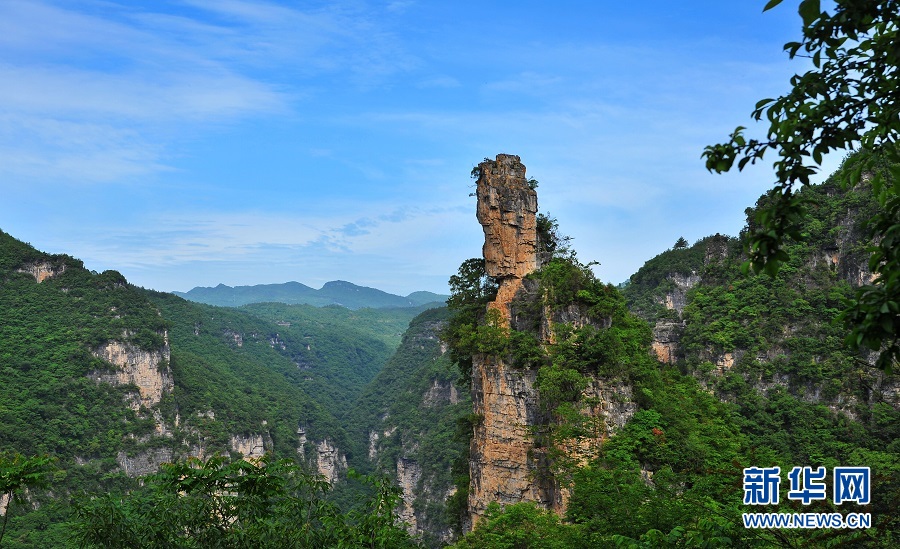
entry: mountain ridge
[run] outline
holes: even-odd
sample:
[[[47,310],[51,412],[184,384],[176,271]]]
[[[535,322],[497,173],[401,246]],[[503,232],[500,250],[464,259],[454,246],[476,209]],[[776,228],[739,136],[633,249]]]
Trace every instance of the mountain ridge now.
[[[191,301],[212,305],[234,307],[256,303],[265,303],[306,304],[320,307],[332,305],[337,305],[350,309],[373,308],[395,308],[416,307],[431,303],[443,303],[449,296],[426,291],[416,291],[404,296],[393,294],[374,288],[358,285],[342,280],[333,280],[325,283],[319,290],[295,281],[272,284],[244,285],[232,287],[221,283],[213,287],[197,286],[186,292],[170,292],[175,295]]]

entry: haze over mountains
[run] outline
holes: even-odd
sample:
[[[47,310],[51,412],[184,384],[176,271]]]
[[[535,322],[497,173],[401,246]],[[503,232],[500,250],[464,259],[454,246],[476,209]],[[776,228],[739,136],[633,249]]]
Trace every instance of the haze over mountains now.
[[[317,306],[339,305],[349,309],[372,308],[416,307],[431,303],[441,306],[449,296],[425,291],[414,292],[404,297],[368,287],[359,286],[349,282],[337,280],[325,283],[321,289],[316,289],[295,281],[278,284],[269,284],[231,287],[223,284],[213,287],[196,287],[186,292],[171,292],[176,295],[192,301],[211,305],[236,307],[253,303],[275,302],[289,304],[307,304]]]

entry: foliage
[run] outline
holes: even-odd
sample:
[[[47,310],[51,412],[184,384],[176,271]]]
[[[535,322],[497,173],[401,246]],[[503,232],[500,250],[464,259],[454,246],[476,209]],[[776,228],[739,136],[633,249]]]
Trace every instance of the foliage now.
[[[900,56],[897,49],[900,6],[898,0],[836,1],[833,14],[821,10],[819,0],[802,0],[798,6],[803,25],[803,40],[784,44],[790,57],[811,57],[815,69],[791,78],[792,91],[776,99],[762,99],[752,113],[756,121],[766,117],[770,124],[767,139],[745,139],[742,126],[737,128],[728,142],[707,147],[704,152],[707,169],[721,173],[730,169],[738,158],[738,169],[762,159],[768,149],[776,150],[780,158],[774,162],[776,180],[765,207],[756,211],[756,224],[747,241],[748,264],[756,273],[764,269],[773,276],[789,257],[784,248],[786,239],[802,240],[802,226],[808,216],[794,187],[808,184],[825,154],[834,150],[861,147],[878,153],[860,158],[855,168],[846,172],[842,183],[849,188],[858,183],[864,172],[873,172],[872,186],[883,211],[870,226],[873,244],[871,254],[872,270],[884,274],[860,292],[845,318],[855,327],[851,343],[881,350],[879,366],[886,369],[900,358],[900,344],[896,337],[900,323],[900,257],[894,244],[900,229],[900,154],[895,147],[900,129],[900,94],[896,85]],[[885,155],[891,168],[886,174],[876,169],[879,155]],[[770,0],[764,9],[769,10],[782,0]]]
[[[382,341],[391,353],[396,350],[411,320],[421,313],[439,304],[422,305],[414,307],[374,308],[350,309],[336,305],[321,307],[303,304],[291,305],[279,303],[256,303],[243,306],[239,309],[264,320],[275,323],[286,332],[298,332],[304,337],[325,339],[346,334],[347,340],[341,345],[352,344],[356,341],[371,345],[368,340],[375,339]]]
[[[678,321],[676,311],[665,307],[666,295],[677,289],[676,278],[687,279],[700,273],[704,268],[707,251],[714,247],[720,247],[726,252],[736,250],[739,244],[736,239],[718,235],[702,238],[690,247],[675,247],[649,260],[634,274],[630,278],[623,290],[629,309],[633,311],[649,322],[663,320]]]
[[[578,546],[578,542],[582,541],[577,530],[562,523],[557,515],[550,511],[541,509],[532,503],[522,503],[509,506],[502,510],[497,503],[490,503],[487,509],[485,515],[472,532],[452,547],[459,549],[469,548],[486,549],[566,549]]]
[[[889,372],[900,359],[900,150],[893,148],[879,150],[883,154],[858,155],[849,159],[857,164],[846,166],[844,170],[849,171],[851,180],[859,177],[860,169],[875,169],[870,183],[880,209],[869,218],[867,228],[873,243],[867,250],[870,254],[868,266],[874,277],[873,283],[859,289],[842,316],[843,321],[852,329],[846,340],[855,348],[866,348],[880,352],[878,365]]]
[[[360,311],[264,306],[248,311],[207,306],[130,286],[118,272],[92,273],[71,257],[45,254],[0,232],[0,374],[0,447],[28,455],[45,454],[56,460],[52,492],[28,491],[28,505],[12,505],[3,547],[64,546],[73,494],[102,491],[119,492],[134,489],[139,482],[126,474],[123,463],[145,462],[150,469],[161,459],[178,458],[198,452],[230,452],[234,435],[260,435],[277,456],[298,457],[298,427],[312,442],[325,438],[349,455],[355,447],[337,416],[345,415],[351,403],[389,357],[412,311]],[[138,387],[98,382],[98,374],[109,375],[114,367],[93,356],[98,346],[114,339],[145,350],[161,352],[167,336],[171,359],[159,367],[171,369],[175,387],[151,410],[129,408],[126,397]],[[33,264],[48,266],[55,274],[38,283],[30,271]],[[157,433],[157,422],[163,423],[169,435]],[[277,325],[273,320],[287,320],[292,326]]]
[[[441,337],[449,344],[451,361],[459,367],[463,380],[466,384],[471,377],[472,356],[477,350],[472,347],[477,328],[485,319],[487,303],[493,300],[498,288],[497,282],[487,274],[484,259],[480,258],[471,258],[461,264],[457,274],[451,276],[449,281],[451,295],[447,302],[448,307],[453,313]]]
[[[895,510],[900,500],[900,448],[896,438],[900,413],[891,397],[892,378],[873,373],[862,356],[845,345],[846,328],[837,321],[842,307],[853,294],[851,283],[867,277],[864,221],[882,211],[868,184],[847,191],[838,184],[840,173],[823,185],[806,187],[797,193],[809,212],[801,240],[786,240],[784,249],[788,255],[776,277],[743,274],[740,240],[716,235],[688,247],[672,248],[647,263],[623,290],[630,306],[649,319],[674,323],[684,355],[676,365],[659,365],[648,358],[649,327],[626,312],[620,294],[594,281],[579,265],[552,261],[532,277],[538,288],[525,284],[528,295],[538,306],[513,302],[514,325],[524,331],[510,331],[508,358],[523,368],[536,368],[545,422],[533,430],[538,449],[548,458],[555,478],[569,480],[570,496],[567,515],[549,534],[571,546],[670,547],[895,546],[900,528]],[[785,474],[795,465],[831,466],[870,465],[873,475],[873,502],[867,506],[836,506],[823,501],[807,508],[786,498],[788,482],[783,478],[780,505],[765,512],[871,512],[875,523],[870,530],[760,530],[744,528],[740,513],[756,510],[742,505],[741,477],[743,467],[779,465]],[[604,382],[627,379],[638,409],[630,420],[601,446],[598,456],[584,464],[551,449],[590,432],[582,388],[594,377]],[[497,543],[530,547],[533,526],[517,519],[523,512],[511,506],[478,525],[458,546]],[[528,328],[547,329],[543,310],[557,319],[549,324],[555,343],[541,342]],[[682,312],[664,309],[663,302],[678,291],[686,304]],[[767,208],[769,197],[748,211],[748,235],[756,226],[756,211]],[[589,309],[594,322],[575,329],[570,321]],[[727,353],[734,358],[734,366],[714,368]]]
[[[42,488],[47,485],[47,476],[52,470],[52,459],[46,456],[40,456],[26,457],[16,453],[12,454],[0,453],[0,498],[5,500],[3,507],[3,523],[0,529],[0,546],[1,546],[11,512],[12,502],[22,502],[22,492],[29,489]]]
[[[414,546],[405,530],[395,524],[393,511],[398,501],[397,490],[383,480],[367,477],[365,481],[375,486],[375,497],[365,503],[365,512],[345,516],[323,497],[330,487],[325,480],[306,474],[289,460],[275,460],[268,456],[252,461],[239,460],[231,461],[216,456],[205,461],[195,459],[164,465],[159,473],[146,478],[148,488],[123,497],[101,496],[92,498],[78,507],[74,535],[82,547],[272,547],[283,548],[356,547],[389,548]]]
[[[538,257],[541,264],[547,263],[554,258],[560,258],[567,257],[574,253],[571,248],[570,244],[572,239],[571,237],[560,233],[558,222],[556,218],[544,213],[538,213],[536,217],[537,249]]]

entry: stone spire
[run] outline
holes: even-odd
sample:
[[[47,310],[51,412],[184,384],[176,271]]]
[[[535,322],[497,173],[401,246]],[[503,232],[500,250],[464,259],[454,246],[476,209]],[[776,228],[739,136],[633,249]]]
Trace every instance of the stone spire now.
[[[470,450],[470,483],[469,498],[470,528],[481,518],[490,502],[505,504],[533,501],[549,509],[555,500],[553,486],[536,478],[536,464],[532,456],[533,444],[529,429],[536,422],[538,411],[534,370],[514,369],[505,364],[501,357],[480,354],[473,357],[472,384],[473,412],[482,419],[475,427]],[[478,166],[480,173],[477,183],[477,217],[485,232],[483,252],[487,273],[499,281],[498,297],[487,306],[500,311],[508,326],[510,319],[510,303],[523,284],[523,278],[537,268],[536,193],[526,182],[525,169],[518,156],[499,154],[494,161],[486,160]]]
[[[487,274],[498,279],[500,285],[496,299],[489,307],[499,310],[508,323],[510,318],[509,305],[515,294],[522,285],[522,279],[538,267],[536,222],[537,204],[537,194],[529,185],[525,175],[526,169],[517,155],[498,154],[495,161],[486,160],[477,166],[481,174],[477,181],[477,218],[485,233],[483,252]]]

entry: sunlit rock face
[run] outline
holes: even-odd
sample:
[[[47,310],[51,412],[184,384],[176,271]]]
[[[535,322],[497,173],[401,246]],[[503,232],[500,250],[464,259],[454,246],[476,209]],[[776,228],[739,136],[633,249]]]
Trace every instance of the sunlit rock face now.
[[[28,263],[16,271],[19,272],[29,274],[34,277],[36,282],[40,283],[48,279],[65,272],[66,268],[65,263],[58,262],[54,264],[48,261]]]
[[[498,154],[495,161],[486,161],[479,165],[480,174],[477,184],[477,218],[485,233],[483,252],[487,274],[498,279],[500,285],[496,301],[490,306],[498,310],[509,321],[509,304],[522,284],[522,279],[538,267],[536,218],[537,208],[537,194],[528,184],[525,174],[526,170],[517,155]]]
[[[490,502],[509,504],[530,501],[560,513],[564,511],[568,495],[546,471],[546,459],[541,449],[535,447],[531,427],[547,421],[539,404],[539,394],[535,386],[536,370],[511,367],[498,356],[477,355],[473,358],[472,381],[473,412],[479,419],[475,426],[470,451],[469,528],[483,516]],[[565,322],[577,327],[589,324],[602,328],[609,327],[603,319],[591,319],[575,306],[552,312],[545,307],[540,319],[524,319],[521,312],[516,310],[516,303],[542,299],[536,281],[524,279],[540,266],[536,220],[537,210],[537,195],[526,179],[526,170],[518,156],[501,154],[493,161],[487,160],[478,166],[477,197],[477,218],[485,233],[483,252],[487,274],[497,279],[499,286],[496,298],[487,307],[499,311],[504,322],[515,329],[527,324],[540,325],[538,337],[546,343],[554,341],[553,322]],[[595,450],[606,436],[625,423],[634,412],[630,388],[622,385],[609,386],[596,379],[587,391],[598,405],[584,412],[597,419],[596,440],[580,441],[568,449],[573,455],[586,457]]]
[[[155,406],[161,401],[163,395],[172,391],[174,383],[169,364],[171,354],[167,333],[163,333],[164,343],[159,349],[146,350],[127,342],[113,340],[101,345],[92,352],[95,356],[116,367],[115,373],[109,374],[95,372],[91,376],[100,381],[107,382],[116,385],[136,385],[139,392],[130,404],[136,410],[142,406],[148,408]]]

